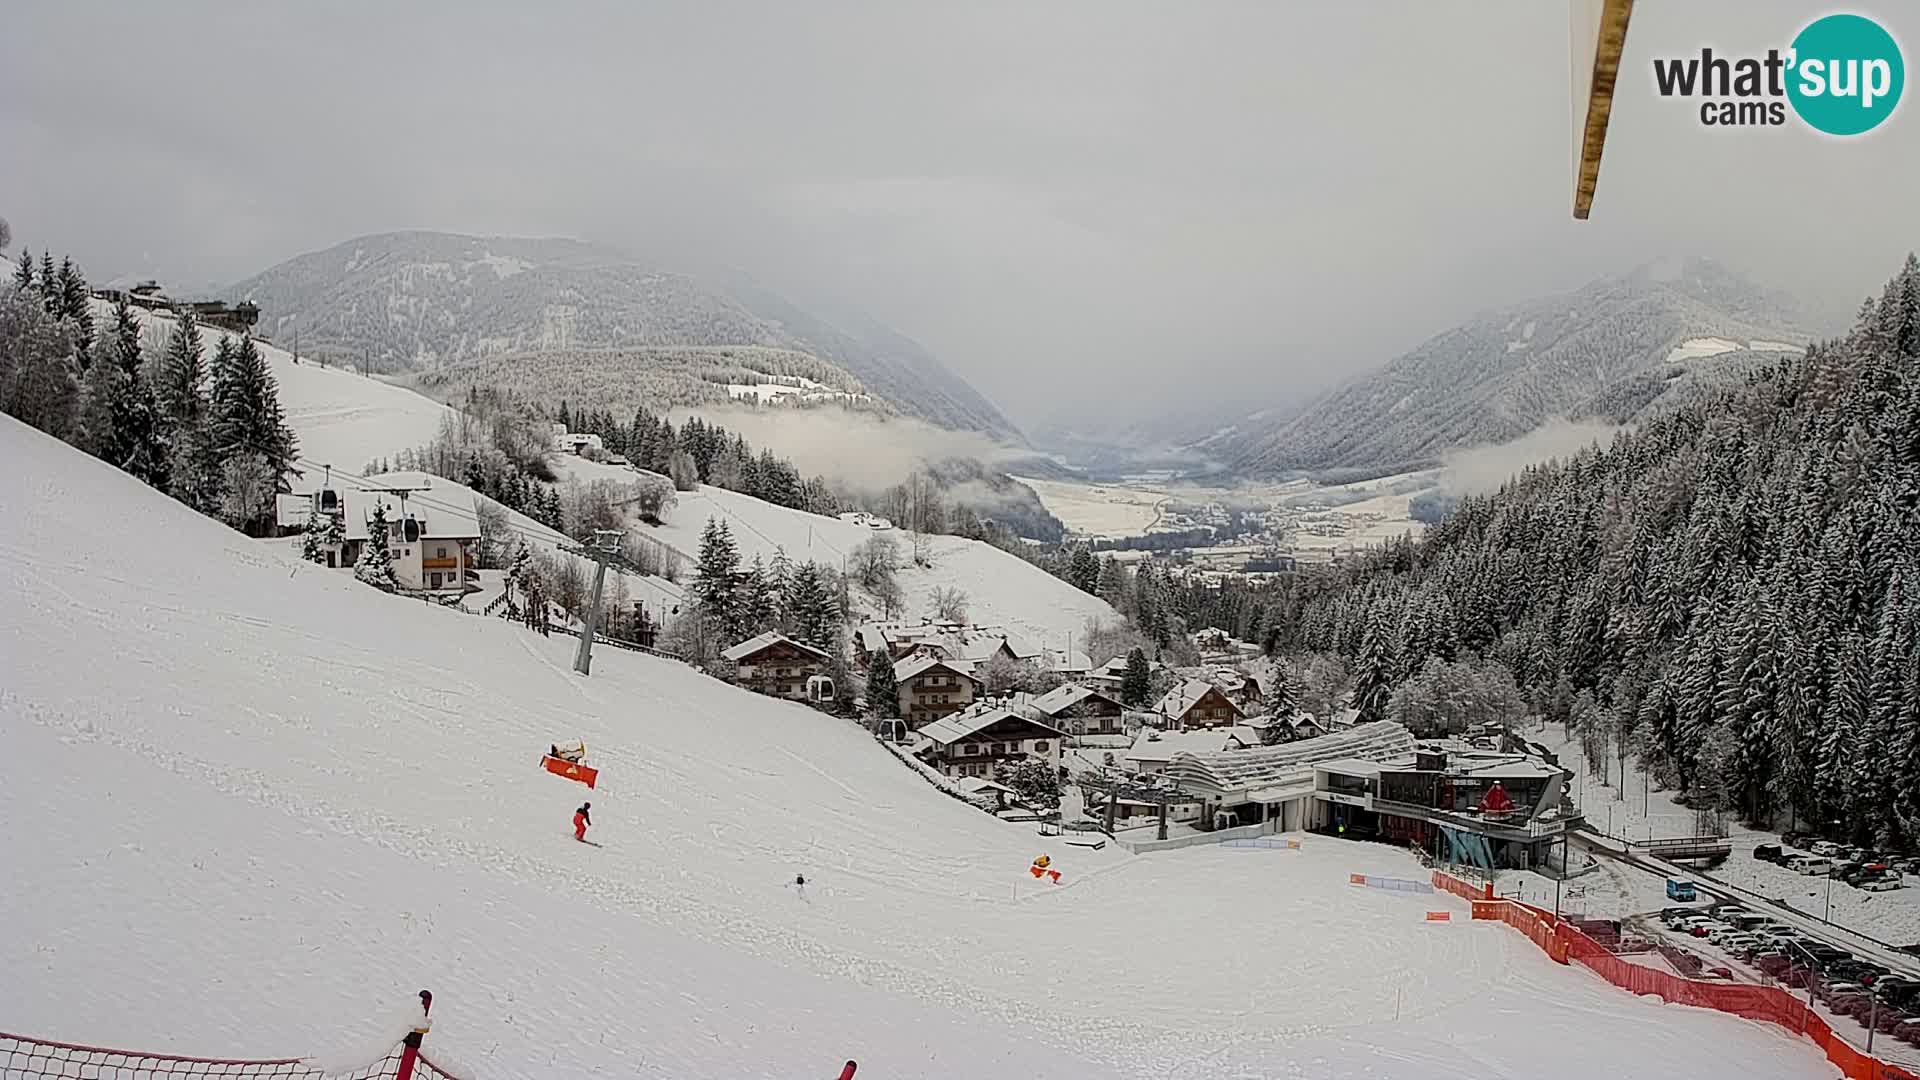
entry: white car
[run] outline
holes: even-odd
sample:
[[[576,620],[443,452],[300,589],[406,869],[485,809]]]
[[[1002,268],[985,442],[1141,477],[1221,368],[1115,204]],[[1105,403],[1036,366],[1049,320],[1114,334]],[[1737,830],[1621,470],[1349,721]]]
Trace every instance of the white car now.
[[[1887,876],[1882,876],[1861,881],[1858,886],[1861,890],[1876,892],[1895,890],[1902,887],[1902,883],[1897,877]]]
[[[1840,844],[1830,841],[1821,840],[1814,843],[1810,849],[1815,855],[1830,858],[1840,855],[1844,849]]]

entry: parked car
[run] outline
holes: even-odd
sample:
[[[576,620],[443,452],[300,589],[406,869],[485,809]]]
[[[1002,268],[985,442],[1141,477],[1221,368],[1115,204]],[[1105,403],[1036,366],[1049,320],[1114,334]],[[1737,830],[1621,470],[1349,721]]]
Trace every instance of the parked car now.
[[[1778,863],[1783,856],[1783,851],[1780,845],[1761,844],[1756,846],[1753,850],[1753,856],[1758,860]]]
[[[1866,891],[1877,892],[1896,890],[1902,887],[1902,882],[1900,878],[1884,874],[1866,878],[1858,883],[1858,887]]]
[[[1834,864],[1829,858],[1817,857],[1801,861],[1795,868],[1799,874],[1814,876],[1824,876],[1830,874],[1834,868]]]
[[[1831,858],[1841,855],[1844,850],[1843,846],[1832,841],[1820,840],[1812,844],[1809,850],[1816,856]]]

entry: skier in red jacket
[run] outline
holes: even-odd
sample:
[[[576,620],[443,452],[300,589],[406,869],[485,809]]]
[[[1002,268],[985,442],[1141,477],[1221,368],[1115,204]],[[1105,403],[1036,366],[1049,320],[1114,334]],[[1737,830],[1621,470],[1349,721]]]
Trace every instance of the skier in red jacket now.
[[[589,814],[591,803],[587,802],[576,810],[573,820],[576,841],[584,841],[584,835],[586,830],[591,823]]]

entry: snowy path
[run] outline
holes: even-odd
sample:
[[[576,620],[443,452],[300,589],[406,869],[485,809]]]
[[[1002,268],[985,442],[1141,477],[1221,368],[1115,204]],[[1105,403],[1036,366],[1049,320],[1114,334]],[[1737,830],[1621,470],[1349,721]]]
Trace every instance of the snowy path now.
[[[478,1076],[795,1077],[859,1058],[862,1076],[1533,1078],[1549,1056],[1562,1077],[1677,1074],[1779,1078],[1824,1075],[1811,1048],[1758,1024],[1636,1000],[1545,957],[1497,924],[1425,924],[1424,907],[1456,902],[1351,889],[1347,873],[1417,874],[1405,852],[1312,839],[1299,853],[1195,849],[1147,857],[1065,848],[942,796],[852,724],[727,687],[678,664],[607,649],[584,680],[566,670],[573,643],[375,593],[342,576],[304,569],[23,428],[0,419],[0,577],[14,602],[0,607],[0,864],[0,1028],[189,1054],[341,1053],[388,1037],[379,1020],[423,986],[436,991],[434,1057]],[[537,769],[539,750],[561,738],[584,738],[604,783],[593,793]],[[581,798],[593,799],[598,849],[571,843],[566,822]],[[1023,869],[1049,849],[1072,886],[1038,886]],[[807,904],[784,887],[797,870],[810,878]]]

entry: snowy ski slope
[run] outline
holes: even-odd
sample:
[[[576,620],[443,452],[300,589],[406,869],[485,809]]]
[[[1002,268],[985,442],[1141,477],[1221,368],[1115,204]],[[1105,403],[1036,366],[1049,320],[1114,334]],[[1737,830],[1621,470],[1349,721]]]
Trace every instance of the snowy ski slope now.
[[[896,573],[905,601],[904,618],[932,617],[931,591],[953,586],[968,594],[969,619],[976,624],[998,626],[1023,635],[1034,646],[1059,651],[1084,648],[1084,628],[1089,617],[1113,622],[1120,616],[1105,602],[987,543],[951,536],[929,536],[929,567],[908,565]],[[646,534],[685,555],[690,569],[699,550],[700,533],[709,517],[728,522],[743,561],[759,556],[768,561],[783,547],[791,560],[820,562],[837,568],[875,534],[894,538],[903,561],[911,556],[910,534],[896,528],[878,532],[866,526],[779,506],[753,497],[705,485],[695,492],[678,492],[677,503],[661,526],[648,528]],[[561,454],[555,459],[560,468],[584,480],[632,478],[629,471]],[[881,612],[872,598],[856,590],[855,603],[877,618]]]
[[[1416,873],[1403,852],[1309,838],[1304,853],[1199,848],[1145,857],[1062,848],[947,799],[845,721],[732,689],[672,662],[605,649],[588,680],[568,672],[571,642],[377,593],[231,533],[72,450],[0,416],[0,567],[11,602],[0,608],[0,1028],[61,1039],[200,1054],[318,1053],[339,1061],[394,1037],[388,1018],[422,986],[435,991],[434,1057],[478,1077],[786,1078],[827,1075],[852,1056],[864,1077],[1491,1078],[1662,1076],[1773,1078],[1829,1076],[1811,1047],[1761,1025],[1627,997],[1494,924],[1425,925],[1422,909],[1459,902],[1349,888],[1347,873]],[[595,793],[536,769],[540,749],[563,738],[584,738],[604,782]],[[572,842],[567,819],[584,796],[593,800],[597,849]],[[1039,886],[1022,871],[1043,848],[1065,872],[1065,886]],[[806,901],[782,887],[798,871],[813,883]]]

